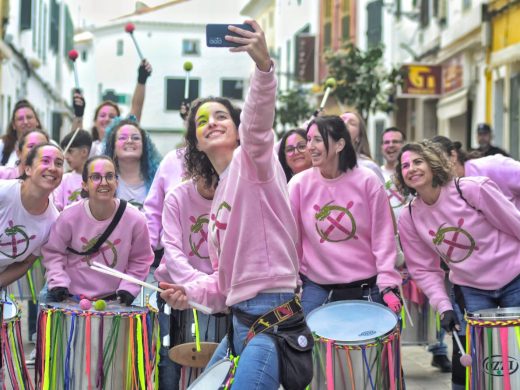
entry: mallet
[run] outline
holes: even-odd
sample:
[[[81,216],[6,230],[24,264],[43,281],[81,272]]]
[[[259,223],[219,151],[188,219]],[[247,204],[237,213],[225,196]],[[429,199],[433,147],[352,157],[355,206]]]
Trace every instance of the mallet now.
[[[79,82],[76,65],[76,60],[78,57],[78,52],[74,49],[73,49],[69,51],[68,56],[71,61],[72,61],[73,65],[73,69],[75,80],[75,86],[78,91],[79,89]]]
[[[185,80],[185,86],[184,97],[185,101],[187,101],[189,96],[189,90],[190,76],[190,72],[193,68],[193,66],[192,62],[188,61],[185,61],[183,65],[183,69],[184,69],[186,73]]]
[[[313,118],[317,117],[319,114],[324,108],[330,94],[336,87],[336,82],[335,78],[331,77],[326,80],[325,85],[326,89],[323,97],[319,107],[313,114]]]
[[[144,57],[134,36],[133,33],[135,29],[135,25],[134,24],[130,22],[125,25],[125,31],[130,34],[135,46],[141,61],[145,58]]]
[[[469,367],[472,363],[472,359],[470,355],[465,352],[465,350],[462,345],[458,335],[456,331],[454,329],[453,334],[453,335],[457,344],[459,348],[459,351],[461,355],[460,360],[461,365],[465,367]]]

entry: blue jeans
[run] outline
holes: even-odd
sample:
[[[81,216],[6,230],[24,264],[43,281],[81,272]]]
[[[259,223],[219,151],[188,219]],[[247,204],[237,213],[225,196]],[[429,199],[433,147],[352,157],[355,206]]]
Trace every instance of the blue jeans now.
[[[520,277],[516,277],[513,281],[503,287],[496,290],[485,290],[464,286],[460,286],[464,297],[467,312],[473,312],[484,309],[495,308],[499,306],[503,308],[520,306]]]
[[[301,301],[304,313],[307,316],[311,311],[328,302],[329,298],[329,291],[312,281],[304,275],[300,275],[303,283],[302,289],[303,288]],[[385,305],[381,297],[377,286],[373,286],[372,288],[368,287],[363,287],[363,299],[369,301]]]
[[[447,356],[447,351],[448,347],[444,340],[445,335],[445,331],[442,327],[437,333],[437,342],[428,346],[428,351],[432,353],[432,355],[437,356]]]
[[[244,343],[249,329],[233,315],[233,344],[236,354],[240,356],[232,388],[236,390],[256,390],[278,390],[280,385],[279,372],[279,359],[277,349],[274,341],[270,336],[263,334],[258,334],[251,339],[244,349]],[[260,293],[255,297],[232,306],[248,314],[261,315],[288,301],[294,297],[294,293]],[[219,345],[208,365],[210,367],[217,362],[227,356],[229,344],[226,336]]]

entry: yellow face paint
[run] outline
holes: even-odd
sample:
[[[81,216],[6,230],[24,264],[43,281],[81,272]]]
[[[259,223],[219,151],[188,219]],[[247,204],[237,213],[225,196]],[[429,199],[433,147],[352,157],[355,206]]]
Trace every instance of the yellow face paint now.
[[[197,111],[195,121],[196,127],[196,131],[197,135],[201,135],[204,128],[208,122],[209,121],[210,113],[210,102],[201,105]]]

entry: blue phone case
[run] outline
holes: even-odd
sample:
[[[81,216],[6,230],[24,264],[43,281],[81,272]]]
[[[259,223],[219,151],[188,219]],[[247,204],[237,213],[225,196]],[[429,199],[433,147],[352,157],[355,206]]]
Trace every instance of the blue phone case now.
[[[206,45],[209,47],[237,47],[242,45],[232,42],[225,40],[225,35],[240,36],[227,29],[230,24],[207,24],[206,27]],[[254,31],[251,25],[247,24],[231,24],[245,30],[253,32]]]

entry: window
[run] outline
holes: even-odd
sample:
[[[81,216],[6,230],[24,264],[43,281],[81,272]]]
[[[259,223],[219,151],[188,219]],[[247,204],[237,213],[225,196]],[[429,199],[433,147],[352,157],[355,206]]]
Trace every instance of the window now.
[[[184,99],[185,85],[185,78],[166,78],[166,96],[165,109],[168,111],[175,110],[179,110],[181,104]],[[200,81],[196,78],[191,78],[189,85],[189,91],[188,100],[190,102],[199,97],[199,87]]]
[[[64,56],[67,57],[70,50],[74,49],[74,27],[68,6],[65,5],[64,16],[64,26],[65,30],[64,39]],[[66,62],[72,66],[72,63],[69,61]]]
[[[87,50],[83,50],[81,53],[81,57],[82,61],[87,61],[88,57],[88,55]]]
[[[430,19],[430,1],[428,0],[421,0],[420,7],[420,24],[422,28],[424,28],[428,26]]]
[[[26,30],[31,29],[32,9],[32,0],[21,0],[20,3],[20,30]]]
[[[346,41],[350,40],[350,0],[343,0],[342,3],[341,30],[342,28],[342,41]]]
[[[117,40],[116,45],[116,55],[118,56],[122,56],[124,53],[124,42],[121,38],[120,40]]]
[[[326,49],[330,49],[331,45],[332,38],[331,33],[332,33],[331,28],[331,23],[329,22],[324,25],[324,48]]]
[[[49,36],[50,40],[49,44],[49,48],[56,53],[58,49],[59,41],[59,35],[60,13],[60,8],[56,0],[50,0],[50,18],[49,29],[50,31]]]
[[[462,2],[463,10],[467,10],[471,8],[472,2],[471,0],[463,0]]]
[[[221,96],[226,98],[239,100],[243,100],[243,95],[244,83],[242,79],[227,79],[221,80]]]
[[[199,40],[189,39],[184,39],[182,42],[182,54],[185,55],[200,55],[200,42]]]
[[[367,5],[367,47],[373,47],[378,45],[381,43],[382,35],[382,1],[378,0],[372,2]]]

